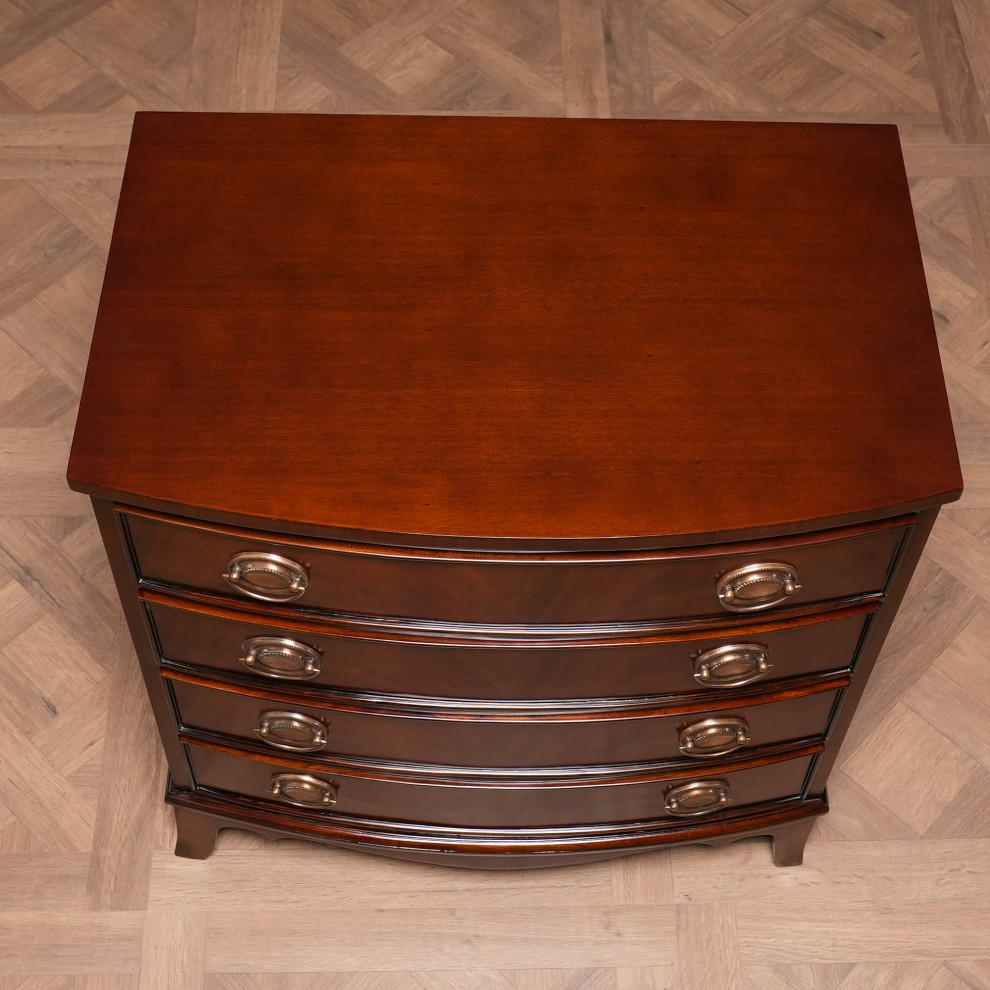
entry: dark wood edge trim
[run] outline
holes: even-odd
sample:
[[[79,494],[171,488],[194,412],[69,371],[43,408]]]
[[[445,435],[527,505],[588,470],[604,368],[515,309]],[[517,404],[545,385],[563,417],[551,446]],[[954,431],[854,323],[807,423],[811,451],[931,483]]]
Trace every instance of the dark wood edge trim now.
[[[889,588],[887,599],[879,612],[871,620],[855,662],[852,685],[843,694],[840,707],[833,717],[827,737],[828,749],[816,763],[813,776],[805,792],[812,797],[823,792],[830,773],[888,633],[912,578],[938,513],[936,508],[921,514],[907,541],[903,544]]]
[[[863,655],[870,640],[871,633],[877,617],[879,610],[867,615],[860,630],[860,635],[852,656],[851,661],[847,669],[854,674],[858,668],[859,662],[862,655]]]
[[[775,613],[772,621],[765,612],[748,620],[735,615],[736,623],[728,626],[724,617],[615,623],[497,625],[352,615],[345,613],[306,611],[258,602],[247,603],[207,593],[143,583],[136,593],[141,602],[223,619],[268,627],[274,624],[286,630],[305,634],[435,646],[464,646],[482,649],[527,648],[581,648],[633,645],[657,645],[720,638],[749,637],[874,612],[880,609],[884,596],[878,592],[852,598],[812,604]]]
[[[153,629],[146,611],[136,597],[128,542],[122,528],[120,515],[114,511],[110,503],[94,499],[93,508],[109,560],[118,595],[128,626],[171,773],[178,786],[193,787],[193,777],[185,749],[177,741],[178,719],[173,707],[170,695],[159,674],[159,652]]]
[[[784,702],[844,688],[852,682],[846,673],[828,673],[773,682],[771,692],[768,684],[756,684],[729,692],[681,695],[522,701],[516,700],[466,700],[369,692],[347,692],[325,688],[271,689],[241,675],[203,676],[200,668],[163,662],[160,675],[171,681],[287,705],[300,704],[324,709],[328,712],[351,712],[362,715],[424,720],[529,723],[622,720],[636,720],[758,706]]]
[[[903,530],[894,552],[888,562],[888,568],[882,587],[885,597],[895,577],[908,545],[915,531],[917,523],[917,517],[914,522]]]
[[[287,534],[306,535],[318,539],[364,544],[427,549],[480,550],[538,549],[551,551],[582,550],[656,549],[662,547],[700,546],[729,542],[738,537],[739,530],[654,535],[650,536],[582,537],[543,539],[492,536],[484,537],[437,534],[398,533],[321,525],[315,522],[294,521],[246,516],[215,507],[186,505],[105,486],[85,480],[74,472],[71,460],[67,480],[69,488],[94,498],[123,503],[149,512],[179,518]],[[894,514],[912,514],[958,500],[962,493],[962,487],[929,493],[904,503],[872,507],[815,519],[782,520],[746,529],[747,538],[756,540],[837,528],[887,518]]]
[[[672,549],[616,550],[610,552],[568,551],[537,551],[525,552],[440,549],[302,538],[280,532],[275,540],[269,532],[171,516],[131,506],[117,504],[114,509],[119,513],[162,523],[244,540],[272,543],[324,552],[364,556],[384,556],[406,559],[445,560],[510,564],[539,562],[546,564],[648,562],[752,553],[768,553],[854,538],[914,523],[916,518],[913,514],[896,516],[869,523],[861,523],[836,529],[773,538]]]
[[[500,855],[635,850],[654,845],[711,841],[765,834],[791,823],[828,813],[826,798],[770,802],[720,813],[716,819],[690,821],[667,819],[602,826],[573,827],[565,829],[485,829],[428,827],[413,823],[380,821],[325,814],[319,817],[301,813],[297,815],[204,789],[191,792],[168,788],[165,802],[215,818],[218,827],[239,827],[271,833],[272,838],[309,838],[334,844],[379,847],[440,853],[446,862],[449,856],[479,854],[494,858]]]
[[[711,777],[817,755],[825,749],[822,741],[808,739],[750,749],[736,758],[716,762],[682,759],[674,761],[596,766],[529,768],[497,768],[461,767],[342,757],[339,753],[320,757],[313,754],[295,754],[290,759],[263,745],[202,730],[181,729],[179,736],[181,743],[256,762],[304,772],[308,771],[340,776],[439,786],[505,789],[557,788],[668,781],[692,777]]]

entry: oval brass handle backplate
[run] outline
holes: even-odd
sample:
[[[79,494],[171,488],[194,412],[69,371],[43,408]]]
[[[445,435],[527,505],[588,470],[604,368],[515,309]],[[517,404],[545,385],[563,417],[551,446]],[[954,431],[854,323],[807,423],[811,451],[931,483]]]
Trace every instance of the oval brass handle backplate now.
[[[330,782],[304,774],[277,774],[272,777],[269,790],[273,796],[284,803],[309,808],[325,808],[333,806],[337,801],[338,787]]]
[[[255,731],[266,744],[279,749],[301,752],[310,752],[322,749],[327,744],[329,728],[325,723],[300,713],[289,711],[272,711],[262,712]]]
[[[724,609],[735,612],[756,611],[773,607],[782,603],[801,589],[796,568],[784,563],[772,562],[750,564],[733,570],[719,578],[716,590],[719,601]]]
[[[726,780],[706,780],[687,783],[673,788],[665,794],[666,809],[672,815],[680,817],[689,817],[709,814],[719,810],[731,803],[730,786]]]
[[[680,751],[685,755],[698,758],[715,757],[730,754],[750,742],[750,729],[745,719],[732,716],[705,719],[684,727],[679,733],[678,738]]]
[[[768,649],[760,644],[752,643],[725,644],[704,652],[694,659],[694,679],[704,687],[720,689],[742,686],[759,680],[773,669]]]
[[[237,553],[230,557],[227,568],[221,577],[234,589],[256,599],[272,602],[288,602],[298,599],[306,592],[309,582],[306,570],[302,564],[288,558],[272,553],[254,551]]]
[[[321,655],[313,648],[290,638],[261,636],[247,639],[242,646],[242,654],[238,659],[240,663],[253,672],[263,676],[278,679],[302,680],[316,677],[321,672]]]

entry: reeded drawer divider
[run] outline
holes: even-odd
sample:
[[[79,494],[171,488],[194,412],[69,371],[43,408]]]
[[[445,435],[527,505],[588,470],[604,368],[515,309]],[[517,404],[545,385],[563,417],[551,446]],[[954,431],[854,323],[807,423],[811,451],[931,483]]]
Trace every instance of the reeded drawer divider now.
[[[266,747],[208,732],[184,729],[178,734],[181,742],[226,754],[284,767],[289,770],[362,777],[376,780],[440,785],[505,788],[592,786],[611,783],[661,782],[686,777],[707,777],[756,768],[789,760],[817,756],[825,749],[821,740],[804,740],[749,750],[740,758],[708,761],[703,764],[687,759],[663,762],[593,766],[536,768],[486,768],[402,763],[395,761],[343,758],[329,753],[325,759],[316,759],[310,754],[295,754],[285,757]]]
[[[451,643],[470,629],[477,630],[473,643],[478,646],[486,638],[494,647],[505,641],[511,642],[523,631],[555,630],[554,635],[569,638],[571,642],[597,636],[601,645],[618,643],[640,631],[652,630],[658,635],[697,632],[700,639],[716,630],[761,627],[770,616],[778,621],[809,619],[846,609],[878,610],[885,600],[884,592],[871,592],[776,609],[770,612],[754,613],[749,617],[744,613],[619,622],[601,621],[583,625],[563,622],[496,624],[481,622],[442,622],[403,616],[381,617],[313,608],[301,602],[291,608],[258,602],[235,599],[176,585],[170,585],[142,578],[137,583],[138,598],[145,601],[181,601],[214,609],[264,617],[280,624],[290,622],[332,625],[356,635],[362,630],[371,638],[392,631],[388,639],[401,640],[403,634],[436,637],[436,642]]]
[[[542,720],[549,717],[599,719],[643,718],[650,714],[681,715],[763,705],[845,688],[851,683],[851,677],[845,673],[807,676],[776,681],[772,691],[759,683],[723,694],[694,692],[689,694],[560,700],[506,701],[490,700],[482,701],[422,696],[334,691],[326,688],[270,689],[247,676],[233,675],[204,677],[195,667],[166,661],[160,667],[165,679],[248,696],[272,703],[301,704],[358,713],[459,720],[467,718],[489,721],[519,721]]]
[[[192,610],[210,616],[266,626],[273,624],[292,631],[317,635],[442,646],[467,646],[494,649],[511,646],[572,646],[651,645],[705,639],[714,636],[748,636],[879,611],[885,597],[879,592],[837,601],[815,603],[776,612],[747,615],[737,613],[713,618],[577,624],[560,623],[495,625],[480,623],[445,623],[403,618],[374,617],[227,599],[217,595],[143,581],[137,588],[137,598],[145,603]]]

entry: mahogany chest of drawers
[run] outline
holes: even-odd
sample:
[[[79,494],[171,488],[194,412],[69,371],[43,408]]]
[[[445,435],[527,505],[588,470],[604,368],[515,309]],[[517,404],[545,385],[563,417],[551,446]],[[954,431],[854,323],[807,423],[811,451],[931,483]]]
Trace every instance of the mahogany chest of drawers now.
[[[180,855],[208,856],[218,828],[230,825],[460,866],[540,866],[629,853],[665,844],[772,835],[777,864],[798,863],[815,817],[827,810],[825,781],[940,505],[959,496],[961,481],[896,130],[881,126],[519,119],[142,114],[137,115],[69,469],[70,485],[92,496],[169,762]]]

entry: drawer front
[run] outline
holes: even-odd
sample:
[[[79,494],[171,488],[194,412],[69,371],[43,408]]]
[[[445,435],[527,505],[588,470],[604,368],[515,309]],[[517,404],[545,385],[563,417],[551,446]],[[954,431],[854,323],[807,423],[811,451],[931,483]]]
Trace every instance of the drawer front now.
[[[813,756],[804,756],[722,774],[686,773],[683,777],[661,780],[623,779],[579,785],[571,784],[484,782],[457,783],[420,778],[401,780],[332,772],[309,766],[267,762],[191,744],[189,750],[197,786],[271,801],[282,809],[300,809],[272,795],[276,776],[305,777],[316,782],[308,792],[316,802],[322,794],[333,804],[315,804],[307,810],[337,815],[466,827],[547,827],[663,819],[678,820],[666,804],[671,790],[695,782],[711,787],[716,780],[727,784],[731,802],[723,808],[734,809],[767,801],[799,796]],[[717,817],[723,806],[692,818]],[[690,807],[690,798],[681,807]]]
[[[748,600],[744,585],[772,587],[783,569],[795,576],[795,590],[782,606],[834,600],[882,591],[906,526],[900,525],[834,531],[805,538],[740,545],[738,553],[728,547],[605,555],[475,555],[324,544],[295,544],[252,533],[201,527],[129,512],[125,518],[140,578],[153,582],[204,591],[249,601],[265,594],[294,607],[344,613],[497,624],[618,622],[714,616],[736,618],[734,607]],[[757,565],[767,565],[767,579],[740,577],[732,603],[718,593],[728,576]]]
[[[410,712],[393,703],[370,707],[320,707],[283,698],[273,700],[170,678],[181,725],[267,745],[276,750],[306,752],[308,758],[349,756],[419,763],[487,767],[537,767],[662,761],[690,757],[703,761],[759,746],[824,736],[838,690],[821,691],[796,698],[776,698],[767,703],[712,710],[699,709],[669,714],[662,709],[602,712],[590,708],[574,713],[532,714],[509,712],[430,714]]]
[[[472,699],[545,699],[667,695],[694,692],[723,696],[739,681],[770,683],[779,679],[851,667],[870,612],[862,607],[780,623],[731,627],[714,636],[695,633],[642,638],[639,642],[586,646],[568,642],[479,646],[365,638],[337,627],[332,635],[319,623],[274,624],[261,616],[230,610],[193,608],[158,595],[156,601],[145,601],[164,659],[201,667],[253,676],[261,684],[290,686],[300,683],[350,690]],[[696,668],[714,651],[747,643],[765,650],[767,670],[762,672],[751,659],[732,669],[732,664],[715,664],[714,676],[696,678]],[[266,639],[289,640],[288,657],[277,666],[266,664],[263,650],[254,664],[243,664],[253,644]],[[305,665],[314,653],[315,672],[306,673]]]

